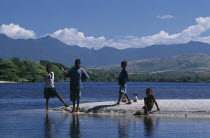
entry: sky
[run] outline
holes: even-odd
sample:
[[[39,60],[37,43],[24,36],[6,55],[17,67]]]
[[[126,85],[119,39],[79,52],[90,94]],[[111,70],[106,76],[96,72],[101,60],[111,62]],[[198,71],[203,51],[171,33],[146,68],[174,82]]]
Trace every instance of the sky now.
[[[0,33],[5,34],[9,37],[16,39],[26,39],[33,38],[33,39],[49,35],[69,45],[76,45],[89,48],[99,49],[105,46],[115,47],[119,49],[130,48],[139,48],[146,47],[151,45],[185,43],[192,41],[198,41],[210,43],[210,0],[128,0],[0,0]]]

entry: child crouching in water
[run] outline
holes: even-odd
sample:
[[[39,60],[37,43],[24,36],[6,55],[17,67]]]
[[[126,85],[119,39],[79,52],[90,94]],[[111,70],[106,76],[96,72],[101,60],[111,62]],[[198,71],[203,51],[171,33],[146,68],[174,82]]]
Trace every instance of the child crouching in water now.
[[[155,104],[157,108],[157,111],[160,110],[160,109],[157,103],[153,94],[152,93],[152,89],[151,88],[147,88],[146,91],[146,95],[148,96],[144,98],[144,105],[140,111],[140,112],[137,112],[136,115],[140,115],[141,113],[141,110],[144,110],[144,114],[148,115],[151,111],[154,105]]]
[[[51,65],[47,65],[46,68],[46,72],[47,70],[48,74],[40,73],[42,72],[38,72],[36,73],[42,75],[46,77],[45,80],[44,96],[44,97],[46,100],[46,113],[48,110],[48,102],[50,97],[54,97],[54,96],[58,97],[60,101],[64,104],[65,107],[69,107],[68,106],[63,99],[57,92],[54,86],[54,72],[51,71],[52,66]]]

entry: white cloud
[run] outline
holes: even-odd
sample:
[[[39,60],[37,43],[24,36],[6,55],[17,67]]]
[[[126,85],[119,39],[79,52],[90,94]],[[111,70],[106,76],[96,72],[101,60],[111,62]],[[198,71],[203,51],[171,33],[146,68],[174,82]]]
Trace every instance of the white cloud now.
[[[210,43],[210,36],[206,37],[200,37],[201,34],[206,31],[210,29],[210,17],[200,17],[195,19],[195,20],[197,24],[192,26],[190,26],[179,33],[175,34],[170,34],[167,32],[163,31],[163,30],[156,34],[149,36],[142,37],[130,36],[118,39],[108,39],[108,40],[103,36],[96,38],[93,36],[85,36],[84,32],[79,32],[77,29],[73,28],[66,28],[62,30],[59,30],[50,35],[60,40],[69,45],[78,45],[84,47],[98,49],[103,47],[104,46],[109,46],[114,47],[119,49],[130,48],[141,48],[152,45],[159,44],[169,44],[184,43],[188,42],[192,40],[197,41],[207,42]]]
[[[11,38],[16,39],[22,39],[35,38],[35,33],[33,31],[29,30],[27,30],[23,28],[18,25],[16,25],[12,23],[8,25],[4,24],[0,26],[0,33],[4,34]]]
[[[204,31],[205,32],[210,29],[210,17],[198,17],[200,18],[196,18],[195,20],[197,24],[192,26],[190,26],[179,33],[175,34],[169,34],[169,33],[164,31],[160,31],[160,32],[151,36],[141,37],[134,37],[134,36],[127,40],[128,41],[130,42],[130,47],[144,47],[157,44],[173,44],[182,43],[186,43],[190,41],[198,41],[210,43],[210,36],[205,37],[201,37],[201,35]]]
[[[50,35],[69,45],[77,45],[83,47],[98,49],[103,48],[101,47],[108,46],[113,47],[118,49],[131,48],[141,48],[146,47],[151,45],[166,44],[171,44],[186,43],[190,41],[198,41],[205,42],[210,44],[210,36],[202,37],[201,34],[209,30],[210,28],[210,17],[200,17],[195,19],[196,24],[188,27],[180,32],[179,33],[171,34],[163,30],[156,34],[149,36],[140,37],[132,36],[128,36],[117,39],[107,39],[103,36],[99,37],[90,36],[86,36],[83,32],[79,32],[76,28],[67,28],[60,30],[56,31]],[[35,38],[35,33],[32,31],[22,28],[18,25],[11,24],[9,25],[4,25],[4,24],[0,26],[0,33],[3,33],[9,36],[9,37],[17,39],[18,38],[23,38],[25,39],[30,38]]]
[[[103,47],[105,44],[106,46],[107,41],[105,37],[101,36],[101,37],[96,38],[92,36],[90,36],[86,37],[83,32],[77,32],[79,31],[75,28],[66,28],[62,30],[59,30],[55,32],[52,34],[51,35],[51,36],[60,40],[64,42],[69,45],[78,45],[84,47],[91,48],[95,48],[97,49]],[[110,41],[109,39],[108,41]]]
[[[105,46],[116,47],[114,48],[122,49],[131,47],[130,41],[125,40],[126,38],[121,39],[119,40],[115,40],[111,39],[107,40],[104,36],[98,37],[97,38],[93,36],[84,36],[86,35],[82,32],[80,32],[75,28],[65,28],[65,29],[54,32],[51,36],[58,39],[63,42],[69,45],[77,45],[83,47],[98,49],[99,49]]]
[[[156,18],[161,19],[169,19],[176,18],[172,15],[165,14],[167,15],[157,16],[156,17]]]

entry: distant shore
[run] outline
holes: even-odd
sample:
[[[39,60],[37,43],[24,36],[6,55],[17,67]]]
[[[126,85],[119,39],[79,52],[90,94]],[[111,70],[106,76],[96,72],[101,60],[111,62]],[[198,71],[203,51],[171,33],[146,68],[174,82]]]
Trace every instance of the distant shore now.
[[[16,83],[18,82],[10,81],[0,81],[0,83]]]
[[[210,106],[207,106],[210,104],[210,100],[206,99],[197,99],[195,100],[189,99],[185,100],[157,100],[161,110],[160,111],[156,111],[156,107],[154,106],[152,114],[149,115],[151,116],[164,117],[173,117],[190,118],[205,118],[210,119]],[[89,114],[110,115],[121,115],[132,116],[138,111],[142,108],[144,103],[143,100],[139,100],[136,104],[134,101],[131,105],[124,104],[126,103],[121,103],[121,105],[117,106],[113,105],[117,102],[112,101],[106,102],[102,102],[84,103],[80,105],[81,110],[79,114]],[[51,110],[58,112],[64,112],[71,113],[72,106],[68,107],[61,107],[53,109]]]

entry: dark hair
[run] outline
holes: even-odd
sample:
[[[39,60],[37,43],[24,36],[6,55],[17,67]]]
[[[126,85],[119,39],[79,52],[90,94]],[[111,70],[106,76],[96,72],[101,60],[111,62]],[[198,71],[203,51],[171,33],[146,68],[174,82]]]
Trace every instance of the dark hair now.
[[[81,63],[80,59],[76,59],[75,61],[75,65],[80,64],[81,64]]]
[[[45,66],[47,67],[45,68],[52,69],[52,65],[50,64],[49,64]]]
[[[121,63],[121,65],[123,65],[127,66],[127,61],[125,60],[124,59]]]
[[[151,88],[147,88],[146,91],[146,93],[152,92],[152,89]]]

